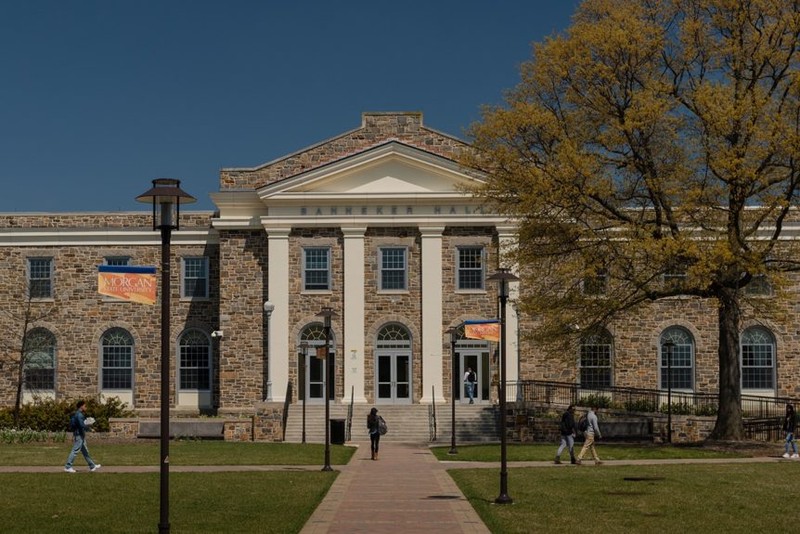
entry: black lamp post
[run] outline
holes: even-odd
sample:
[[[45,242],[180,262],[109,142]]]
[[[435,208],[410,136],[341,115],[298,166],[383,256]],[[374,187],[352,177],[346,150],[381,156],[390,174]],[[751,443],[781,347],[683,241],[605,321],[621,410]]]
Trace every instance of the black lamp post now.
[[[331,319],[337,316],[330,306],[325,306],[316,317],[322,317],[324,321],[325,344],[324,349],[325,383],[324,393],[325,401],[325,452],[324,465],[321,471],[331,471],[333,470],[330,464],[330,423],[329,414],[330,390],[332,382],[332,378],[330,370],[331,366],[328,360],[330,352],[330,341]]]
[[[672,340],[668,340],[663,343],[662,350],[665,350],[667,358],[667,378],[668,400],[668,405],[667,409],[668,417],[667,427],[668,435],[668,443],[672,444],[672,404],[671,400],[672,378],[671,364],[672,360],[672,356],[675,344]]]
[[[161,233],[162,250],[161,255],[161,381],[160,404],[160,513],[159,532],[166,533],[170,531],[169,516],[169,401],[170,384],[169,380],[170,360],[169,356],[170,348],[170,249],[171,231],[179,229],[180,204],[194,203],[197,199],[180,189],[180,180],[164,178],[152,180],[153,187],[135,199],[140,202],[153,203],[153,230],[159,229]]]
[[[501,413],[501,461],[500,484],[500,494],[495,500],[495,504],[511,504],[514,500],[508,495],[507,450],[506,435],[507,431],[506,394],[506,306],[509,294],[509,282],[518,281],[518,277],[514,275],[506,268],[501,268],[486,280],[498,282],[498,296],[500,304],[500,372],[499,405]]]
[[[306,381],[306,363],[308,344],[307,340],[300,343],[301,354],[300,363],[300,380],[297,381],[302,385],[298,390],[298,397],[302,396],[302,443],[306,444],[306,390],[307,386]]]
[[[449,455],[453,455],[457,454],[456,443],[455,414],[455,401],[456,393],[459,389],[459,378],[456,372],[456,346],[458,329],[454,327],[450,327],[447,332],[450,334],[451,354],[452,383],[451,402],[451,446],[448,452]]]

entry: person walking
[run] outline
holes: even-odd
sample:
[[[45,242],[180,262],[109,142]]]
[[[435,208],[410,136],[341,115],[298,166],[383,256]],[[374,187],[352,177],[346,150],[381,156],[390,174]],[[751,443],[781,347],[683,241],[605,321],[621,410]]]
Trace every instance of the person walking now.
[[[602,462],[596,451],[595,444],[595,440],[602,437],[600,430],[598,419],[596,414],[597,406],[592,406],[587,413],[587,427],[584,433],[585,441],[576,461],[577,466],[582,464],[582,460],[585,454],[590,450],[596,465],[602,464]]]
[[[469,404],[474,404],[475,389],[476,381],[476,374],[471,367],[468,367],[466,373],[465,371],[464,380],[465,390],[469,399]]]
[[[381,435],[380,428],[380,416],[376,413],[378,412],[377,408],[373,407],[367,417],[367,426],[369,433],[371,445],[371,460],[378,460],[379,444]]]
[[[565,449],[568,449],[571,464],[576,464],[576,459],[574,453],[574,440],[576,433],[576,425],[574,417],[575,405],[570,405],[563,414],[559,426],[561,440],[560,445],[555,456],[554,464],[561,464],[560,456]]]
[[[783,454],[783,458],[787,458],[798,459],[799,457],[796,443],[794,437],[796,426],[796,416],[794,406],[787,403],[785,415],[783,421],[782,428],[786,434],[785,441],[785,453]],[[790,447],[793,452],[790,457]]]
[[[78,452],[81,452],[89,467],[91,472],[94,472],[101,468],[101,465],[94,462],[89,453],[86,443],[86,432],[91,430],[90,427],[95,419],[86,417],[86,406],[85,401],[79,400],[76,405],[76,412],[70,417],[70,428],[73,433],[73,443],[71,451],[64,467],[64,471],[70,473],[75,473],[76,471],[73,467],[73,462]]]

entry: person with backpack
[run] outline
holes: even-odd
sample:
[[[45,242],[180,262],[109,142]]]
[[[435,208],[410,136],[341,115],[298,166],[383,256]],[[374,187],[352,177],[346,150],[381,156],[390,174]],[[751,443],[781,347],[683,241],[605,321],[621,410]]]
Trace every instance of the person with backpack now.
[[[474,404],[475,389],[476,383],[476,374],[470,366],[465,373],[464,378],[465,390],[467,395],[469,399],[469,404]]]
[[[596,439],[600,439],[602,436],[600,431],[598,419],[596,414],[597,406],[592,406],[586,415],[585,430],[582,429],[584,433],[585,441],[580,453],[577,458],[576,462],[577,466],[582,464],[582,460],[585,454],[590,450],[596,465],[602,464],[602,461],[596,451],[595,444],[594,445]]]
[[[381,435],[386,433],[387,427],[385,422],[382,417],[377,414],[377,408],[373,407],[367,417],[367,426],[370,438],[371,446],[371,460],[378,460],[379,443]]]
[[[78,452],[81,452],[89,467],[91,472],[94,472],[101,468],[101,465],[94,462],[89,453],[86,443],[86,431],[90,431],[90,425],[94,422],[93,418],[87,418],[85,414],[86,410],[86,406],[85,401],[79,400],[76,405],[76,410],[70,419],[70,429],[73,434],[73,443],[72,448],[65,465],[64,471],[68,473],[75,473],[76,471],[73,467],[73,462]]]
[[[785,452],[782,457],[788,459],[799,459],[798,450],[794,438],[796,427],[796,419],[795,410],[792,404],[786,404],[786,411],[783,420],[782,428],[786,434],[785,443]],[[790,447],[793,452],[790,457]]]
[[[563,414],[559,425],[559,429],[561,437],[560,445],[555,456],[555,464],[561,464],[560,457],[564,449],[568,449],[571,464],[576,464],[576,459],[574,453],[574,439],[576,435],[576,425],[574,415],[575,405],[570,405]]]

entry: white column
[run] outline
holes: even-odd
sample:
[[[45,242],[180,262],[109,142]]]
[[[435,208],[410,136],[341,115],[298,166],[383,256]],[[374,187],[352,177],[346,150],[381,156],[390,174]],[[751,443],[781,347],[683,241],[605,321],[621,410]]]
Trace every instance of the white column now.
[[[520,338],[519,321],[516,308],[512,303],[517,301],[519,297],[519,282],[509,282],[509,297],[506,312],[506,343],[504,348],[506,356],[506,382],[516,382],[519,378],[519,342]],[[500,266],[506,268],[519,277],[518,266],[505,261],[504,257],[507,252],[517,247],[516,227],[497,227],[500,252]],[[506,401],[514,401],[516,396],[508,392]],[[513,390],[517,388],[507,388]]]
[[[344,326],[343,339],[343,356],[344,390],[345,400],[349,401],[352,390],[354,403],[366,403],[365,392],[365,368],[364,353],[365,345],[364,332],[365,296],[364,281],[365,277],[364,262],[364,239],[366,227],[342,228],[344,239],[344,287],[343,322]]]
[[[442,363],[443,318],[442,303],[443,288],[442,269],[442,233],[445,227],[420,227],[421,236],[422,272],[422,314],[421,318],[422,332],[422,374],[423,378],[421,404],[444,403]]]
[[[274,304],[274,309],[268,322],[268,387],[267,402],[283,402],[286,396],[289,373],[289,236],[291,228],[276,228],[264,227],[268,235],[268,300]]]

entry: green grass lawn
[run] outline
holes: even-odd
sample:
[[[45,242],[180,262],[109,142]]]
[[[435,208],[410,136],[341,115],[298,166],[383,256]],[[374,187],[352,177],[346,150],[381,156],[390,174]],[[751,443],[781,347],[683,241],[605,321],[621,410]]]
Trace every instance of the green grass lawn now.
[[[698,446],[679,446],[639,444],[606,444],[601,441],[597,445],[597,452],[603,460],[669,459],[686,458],[713,458],[738,457],[742,454],[704,449]],[[451,447],[435,447],[431,450],[440,461],[457,461],[498,462],[500,451],[498,443],[489,445],[470,445],[457,448],[458,454],[454,455],[447,454]],[[537,444],[512,444],[507,446],[507,458],[508,462],[519,461],[553,461],[558,444]],[[565,451],[562,455],[562,461],[569,462],[569,455]],[[579,453],[582,443],[575,443],[575,455]]]
[[[493,503],[499,492],[499,471],[483,469],[449,470],[450,474],[491,531],[495,533],[545,533],[562,531],[687,533],[694,532],[717,533],[796,532],[797,518],[797,479],[800,474],[800,462],[780,462],[770,463],[707,465],[629,466],[591,466],[551,468],[517,468],[509,470],[508,493],[514,501],[512,505],[497,505]]]
[[[175,465],[324,465],[324,444],[257,443],[249,442],[242,443],[218,441],[186,440],[170,441],[170,464]],[[105,443],[101,440],[93,442],[90,435],[87,440],[90,453],[95,461],[106,466],[159,465],[160,455],[160,442],[156,440],[150,441],[135,441],[128,443]],[[52,443],[0,444],[0,466],[63,466],[70,451],[71,442]],[[352,447],[331,444],[331,465],[346,465],[356,450]],[[75,462],[77,468],[85,465],[82,456],[78,455]]]
[[[160,514],[159,474],[114,474],[108,473],[67,475],[63,473],[45,474],[16,474],[0,474],[0,483],[3,487],[0,521],[2,531],[18,533],[48,532],[64,534],[103,533],[157,533]],[[300,530],[335,480],[337,473],[319,472],[170,473],[170,532],[181,533],[235,533],[294,533]]]

